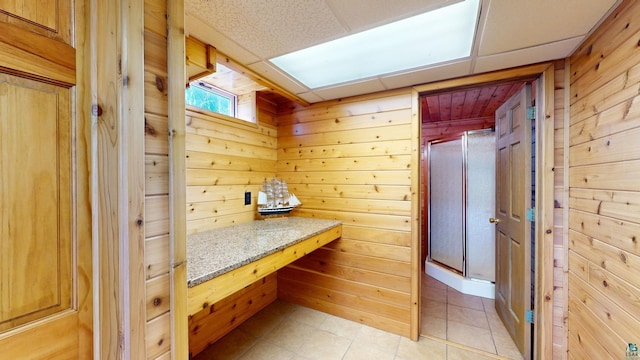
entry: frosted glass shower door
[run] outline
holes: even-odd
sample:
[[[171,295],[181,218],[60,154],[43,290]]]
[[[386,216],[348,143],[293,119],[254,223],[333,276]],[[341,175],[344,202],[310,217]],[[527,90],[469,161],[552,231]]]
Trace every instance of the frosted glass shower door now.
[[[467,251],[466,255],[467,277],[491,281],[495,281],[495,225],[488,221],[489,217],[494,217],[495,207],[495,133],[491,131],[483,131],[481,132],[471,132],[467,134],[467,150],[466,173],[467,177],[466,232]]]
[[[462,139],[448,141],[429,144],[429,199],[430,203],[429,212],[429,258],[461,272],[463,271],[464,218],[463,195],[463,156]]]

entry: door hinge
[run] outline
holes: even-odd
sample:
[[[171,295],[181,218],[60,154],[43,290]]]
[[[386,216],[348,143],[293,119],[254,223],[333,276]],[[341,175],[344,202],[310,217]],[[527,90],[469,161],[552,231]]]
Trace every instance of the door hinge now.
[[[526,217],[527,221],[534,222],[535,222],[535,208],[528,208],[526,211]]]
[[[526,318],[526,322],[529,323],[533,324],[534,322],[534,311],[532,310],[526,310],[525,316]]]
[[[536,112],[536,108],[535,106],[531,106],[526,108],[526,116],[528,120],[533,120],[537,117],[535,117]]]

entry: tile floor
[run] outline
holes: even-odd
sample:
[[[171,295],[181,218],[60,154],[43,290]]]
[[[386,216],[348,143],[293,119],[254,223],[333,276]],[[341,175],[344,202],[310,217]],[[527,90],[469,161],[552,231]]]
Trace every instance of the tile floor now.
[[[319,359],[325,360],[338,359],[348,360],[367,359],[385,360],[438,359],[464,360],[469,359],[522,359],[511,341],[510,345],[503,336],[511,340],[503,327],[499,328],[495,322],[499,321],[490,301],[484,301],[480,298],[464,295],[431,278],[424,277],[423,282],[423,333],[418,342],[354,322],[301,306],[278,300],[270,305],[195,357],[194,360],[215,359],[237,359],[246,360],[269,359],[306,360]]]
[[[441,282],[423,274],[422,283],[422,315],[421,334],[434,339],[441,339],[475,349],[510,359],[522,359],[521,355],[497,314],[495,307],[494,300],[480,297],[463,294]]]

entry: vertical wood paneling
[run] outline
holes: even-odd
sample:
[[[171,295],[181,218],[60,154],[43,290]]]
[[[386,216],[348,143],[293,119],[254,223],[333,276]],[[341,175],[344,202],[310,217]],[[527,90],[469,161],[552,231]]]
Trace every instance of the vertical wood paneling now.
[[[187,290],[186,237],[185,190],[186,184],[185,157],[185,107],[184,86],[186,79],[184,60],[186,56],[184,26],[184,0],[166,1],[166,12],[160,12],[159,17],[166,16],[168,33],[168,75],[170,79],[168,93],[169,99],[168,103],[170,143],[169,149],[170,159],[169,170],[170,202],[170,254],[171,284],[170,288],[171,304],[170,308],[171,314],[171,351],[170,355],[172,359],[185,359],[188,355]],[[168,352],[157,359],[169,358]]]
[[[95,204],[92,197],[96,190],[91,188],[95,183],[95,176],[88,175],[94,170],[93,163],[95,159],[93,152],[95,148],[93,133],[94,118],[92,114],[85,110],[92,107],[94,85],[90,85],[94,80],[92,68],[93,55],[91,49],[94,39],[91,35],[91,20],[93,16],[93,8],[85,1],[75,1],[75,34],[77,44],[83,44],[76,47],[76,57],[77,71],[76,76],[78,89],[76,93],[76,120],[77,132],[76,139],[77,159],[77,176],[79,180],[76,184],[76,195],[79,206],[76,216],[77,236],[92,238],[78,243],[78,267],[82,269],[78,278],[78,294],[92,294],[79,301],[77,305],[80,310],[80,347],[78,353],[79,358],[89,358],[95,355],[95,331],[100,328],[94,321],[95,306],[94,301],[96,288],[94,272],[95,266],[96,244],[94,224],[94,215]]]
[[[100,1],[95,9],[96,19],[92,19],[95,27],[92,36],[96,44],[92,64],[98,64],[94,80],[96,81],[94,113],[98,116],[95,139],[97,148],[95,191],[96,213],[98,227],[94,233],[98,238],[98,275],[94,277],[96,286],[99,290],[100,315],[97,327],[100,345],[96,352],[103,358],[145,358],[145,335],[144,238],[144,104],[142,100],[144,89],[143,30],[143,12],[144,4],[142,0],[124,0],[112,2]]]
[[[417,182],[418,142],[418,116],[412,116],[413,99],[411,89],[395,91],[321,103],[281,113],[278,117],[278,176],[284,178],[303,203],[302,208],[293,212],[297,216],[339,219],[343,221],[343,238],[337,242],[303,258],[279,273],[278,284],[278,297],[405,336],[411,337],[412,285],[413,274],[411,252],[411,241],[403,242],[398,238],[411,239],[412,231],[417,231],[412,222],[412,202],[417,202],[411,189]],[[384,249],[390,249],[388,257]],[[365,191],[371,185],[372,191]],[[390,303],[387,299],[396,299]]]
[[[601,358],[624,358],[627,343],[638,343],[638,330],[640,326],[640,307],[637,300],[640,295],[640,284],[638,280],[638,256],[640,252],[636,239],[640,236],[640,210],[638,203],[640,188],[637,175],[640,171],[640,154],[635,147],[640,120],[636,105],[640,100],[640,79],[638,75],[640,52],[637,42],[640,35],[640,2],[625,1],[570,58],[571,114],[569,136],[570,141],[568,174],[570,187],[569,198],[569,276],[568,349],[570,358],[580,358],[586,355]]]
[[[170,356],[172,343],[171,306],[171,247],[171,239],[169,231],[170,208],[169,204],[170,184],[169,171],[170,167],[168,129],[169,110],[167,97],[169,85],[167,63],[168,46],[167,39],[167,0],[144,0],[144,91],[144,149],[140,149],[144,155],[145,171],[144,175],[145,185],[144,189],[145,219],[144,275],[146,282],[142,287],[145,291],[144,307],[140,313],[144,314],[145,324],[140,327],[146,330],[145,346],[140,346],[147,354],[141,358],[155,359],[161,356]]]

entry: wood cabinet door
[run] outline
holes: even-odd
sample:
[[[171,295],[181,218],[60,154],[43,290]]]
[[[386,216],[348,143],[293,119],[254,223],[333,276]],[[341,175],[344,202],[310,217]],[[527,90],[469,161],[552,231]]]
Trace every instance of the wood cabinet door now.
[[[91,247],[90,206],[87,193],[89,178],[85,135],[78,129],[86,128],[85,117],[76,112],[76,52],[72,42],[73,2],[68,0],[16,0],[0,2],[0,359],[64,359],[87,358],[92,357]]]

